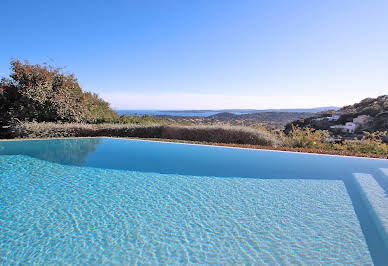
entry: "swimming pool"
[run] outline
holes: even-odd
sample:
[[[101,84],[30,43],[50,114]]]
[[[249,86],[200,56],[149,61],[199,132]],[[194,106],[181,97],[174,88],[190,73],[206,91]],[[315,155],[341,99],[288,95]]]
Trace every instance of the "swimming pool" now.
[[[57,263],[74,264],[185,263],[216,264],[260,263],[275,264],[368,264],[384,265],[388,260],[387,222],[388,161],[384,160],[246,149],[106,138],[11,141],[0,142],[0,240],[0,263],[51,264]]]

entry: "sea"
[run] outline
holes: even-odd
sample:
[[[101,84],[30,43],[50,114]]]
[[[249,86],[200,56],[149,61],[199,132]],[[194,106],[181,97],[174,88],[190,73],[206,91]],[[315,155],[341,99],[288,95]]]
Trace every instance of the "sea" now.
[[[329,110],[338,110],[338,107],[317,107],[319,108],[302,109],[304,108],[292,109],[266,109],[262,110],[256,109],[234,109],[212,110],[115,110],[120,115],[133,115],[140,116],[144,115],[161,116],[170,116],[193,117],[206,117],[214,115],[220,113],[225,112],[232,113],[237,115],[246,114],[266,112],[303,112],[314,113]]]
[[[223,112],[227,112],[235,114],[244,114],[255,113],[258,111],[256,110],[239,111],[229,110],[116,110],[116,112],[120,115],[133,115],[140,116],[144,115],[161,116],[170,116],[193,117],[207,117]]]

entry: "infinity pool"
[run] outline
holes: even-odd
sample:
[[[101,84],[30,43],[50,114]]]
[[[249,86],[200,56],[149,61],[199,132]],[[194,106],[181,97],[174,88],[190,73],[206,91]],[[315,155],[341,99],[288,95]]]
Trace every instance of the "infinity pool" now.
[[[17,141],[0,141],[0,264],[132,264],[136,263],[157,264],[243,264],[365,264],[386,265],[388,258],[388,160],[383,160],[231,148],[106,138],[69,139]]]

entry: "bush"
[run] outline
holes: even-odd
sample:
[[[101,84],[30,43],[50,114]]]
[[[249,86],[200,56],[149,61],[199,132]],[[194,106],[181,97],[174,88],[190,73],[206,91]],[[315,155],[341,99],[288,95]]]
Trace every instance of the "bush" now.
[[[155,138],[160,137],[160,125],[131,125],[109,124],[96,124],[74,123],[59,123],[43,122],[44,123],[29,122],[25,123],[21,123],[13,127],[10,137],[13,138],[44,138],[67,137],[97,137],[101,136],[124,137],[134,137]]]
[[[248,127],[228,126],[163,126],[161,138],[170,139],[174,139],[194,141],[205,142],[223,143],[246,144],[278,147],[284,145],[282,139],[271,133],[265,130],[260,130]]]
[[[74,75],[67,75],[60,73],[60,69],[46,66],[24,64],[17,60],[11,61],[11,70],[10,79],[2,79],[1,86],[3,89],[3,104],[9,116],[20,120],[53,121],[73,121],[77,122],[85,120],[85,114],[82,100],[83,94],[81,89]]]
[[[120,119],[119,118],[118,114],[110,108],[109,103],[105,101],[101,98],[95,93],[87,92],[83,94],[84,102],[84,103],[88,120],[89,122],[94,123],[111,123],[116,122]]]
[[[129,115],[121,115],[118,120],[117,122],[121,124],[140,124],[144,125],[157,124],[161,124],[166,123],[162,120],[158,119],[159,120],[156,119],[152,116],[145,114],[141,116]]]
[[[11,73],[9,79],[2,78],[0,85],[0,109],[2,116],[0,123],[0,127],[9,124],[12,120],[46,122],[112,122],[118,119],[118,115],[110,108],[108,103],[99,98],[97,94],[91,93],[83,93],[74,75],[62,73],[61,69],[45,65],[32,65],[27,62],[21,63],[18,59],[11,61]]]
[[[28,123],[21,123],[13,127],[9,137],[14,138],[41,138],[64,137],[95,137],[100,136],[123,137],[158,138],[184,140],[207,142],[244,144],[272,146],[281,146],[284,144],[280,138],[266,131],[246,127],[220,126],[204,126],[190,127],[172,126],[156,125],[120,124],[99,124],[99,125],[75,123],[41,123],[32,122]]]
[[[323,148],[323,146],[327,146],[328,141],[329,143],[330,136],[329,132],[324,130],[317,130],[309,128],[302,129],[298,127],[292,126],[292,130],[290,132],[288,136],[288,144],[290,147],[297,148]]]
[[[386,136],[387,132],[376,131],[372,133],[364,132],[365,136],[362,137],[361,140],[355,139],[351,141],[346,140],[341,144],[333,144],[333,148],[337,150],[344,151],[367,154],[372,155],[388,155],[388,145],[383,142],[383,138]]]
[[[340,153],[354,154],[377,155],[388,156],[388,145],[383,142],[383,138],[386,136],[387,132],[382,132],[378,131],[371,133],[363,131],[364,135],[361,139],[345,140],[341,141],[341,143],[334,143],[333,140],[328,131],[320,130],[316,130],[308,128],[302,129],[294,126],[292,130],[287,137],[288,141],[287,142],[289,147],[294,148],[313,148],[322,151],[337,151]]]

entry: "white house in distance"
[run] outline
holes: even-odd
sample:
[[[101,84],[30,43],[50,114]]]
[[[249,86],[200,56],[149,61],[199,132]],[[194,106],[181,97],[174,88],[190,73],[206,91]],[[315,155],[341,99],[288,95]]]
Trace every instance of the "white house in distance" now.
[[[338,115],[334,115],[330,116],[317,118],[315,119],[316,121],[325,120],[327,119],[329,121],[336,121],[338,120],[340,116]]]
[[[361,115],[353,119],[353,123],[357,124],[362,126],[363,125],[367,123],[368,121],[369,123],[370,117],[369,115]]]
[[[335,129],[339,129],[343,132],[348,133],[352,133],[350,134],[354,133],[357,127],[357,125],[355,123],[351,122],[346,122],[345,125],[338,125],[330,126],[330,128]]]
[[[337,121],[338,120],[340,116],[338,115],[332,115],[331,117],[327,117],[328,120],[331,121]]]
[[[353,119],[353,122],[346,122],[345,125],[335,125],[330,127],[330,128],[335,129],[339,129],[343,132],[353,134],[357,128],[364,126],[364,125],[370,121],[370,116],[368,115],[361,115]]]

